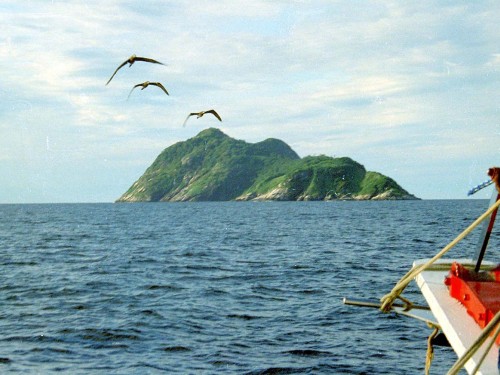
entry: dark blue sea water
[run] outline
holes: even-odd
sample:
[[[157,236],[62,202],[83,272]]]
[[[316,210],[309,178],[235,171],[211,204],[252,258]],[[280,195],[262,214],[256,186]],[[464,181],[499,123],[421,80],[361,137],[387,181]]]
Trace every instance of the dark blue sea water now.
[[[429,328],[421,322],[368,309],[342,305],[342,297],[377,299],[384,295],[409,268],[413,260],[433,256],[487,208],[487,201],[451,201],[356,202],[258,202],[113,204],[0,205],[0,373],[143,374],[419,374],[423,373]],[[457,358],[450,349],[436,348],[433,373],[445,373]],[[472,257],[479,232],[450,254]],[[410,287],[407,295],[419,301],[416,288]],[[498,250],[499,236],[494,233],[491,244]]]

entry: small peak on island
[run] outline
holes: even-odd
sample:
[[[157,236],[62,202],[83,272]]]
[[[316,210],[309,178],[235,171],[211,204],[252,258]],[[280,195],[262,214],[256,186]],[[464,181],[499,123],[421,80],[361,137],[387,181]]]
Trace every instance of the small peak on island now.
[[[287,144],[281,140],[274,138],[269,138],[265,140],[252,145],[252,151],[257,154],[268,155],[279,155],[293,159],[300,159],[297,153]]]
[[[204,129],[193,138],[220,138],[225,137],[223,138],[228,138],[230,137],[220,130],[221,129],[210,127],[212,128]]]

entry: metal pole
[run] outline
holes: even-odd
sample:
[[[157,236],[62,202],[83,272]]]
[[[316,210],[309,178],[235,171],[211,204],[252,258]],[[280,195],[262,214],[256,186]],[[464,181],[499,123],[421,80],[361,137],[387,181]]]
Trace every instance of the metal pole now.
[[[498,208],[491,213],[489,222],[485,221],[483,227],[475,256],[476,261],[475,272],[479,272],[480,267],[488,244],[489,240],[494,224],[497,212],[498,212]],[[494,189],[490,202],[490,206],[500,199],[500,194]]]

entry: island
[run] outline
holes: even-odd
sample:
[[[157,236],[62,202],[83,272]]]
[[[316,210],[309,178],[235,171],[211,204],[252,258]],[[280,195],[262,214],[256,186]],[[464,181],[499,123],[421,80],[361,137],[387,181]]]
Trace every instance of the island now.
[[[282,140],[271,138],[254,144],[232,138],[216,128],[208,128],[189,140],[176,143],[162,151],[153,163],[144,173],[116,202],[161,202],[198,201],[309,201],[332,200],[412,200],[419,199],[405,190],[392,179],[377,172],[367,171],[364,166],[347,157],[332,157],[324,155],[300,157]]]

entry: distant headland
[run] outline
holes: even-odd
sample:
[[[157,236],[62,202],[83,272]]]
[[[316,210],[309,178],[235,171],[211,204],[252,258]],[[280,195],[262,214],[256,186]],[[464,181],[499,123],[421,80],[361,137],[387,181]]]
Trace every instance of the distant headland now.
[[[335,158],[323,155],[300,158],[285,142],[272,138],[253,144],[231,138],[218,129],[210,128],[200,132],[197,136],[175,144],[163,150],[153,163],[144,173],[116,202],[229,201],[233,200],[306,201],[331,200],[412,200],[419,199],[402,188],[392,179],[376,172],[366,171],[364,166],[347,157]]]

